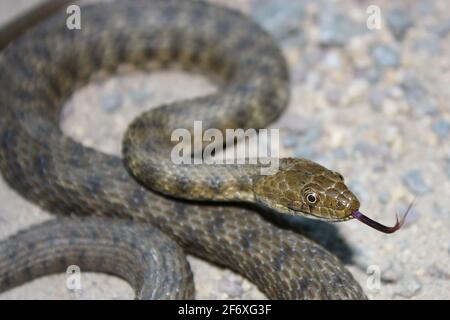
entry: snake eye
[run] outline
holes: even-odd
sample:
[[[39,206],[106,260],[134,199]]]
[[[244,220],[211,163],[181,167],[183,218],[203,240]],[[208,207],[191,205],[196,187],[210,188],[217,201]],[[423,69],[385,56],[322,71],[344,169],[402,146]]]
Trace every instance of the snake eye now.
[[[319,197],[316,191],[309,187],[305,187],[302,191],[302,194],[304,198],[304,201],[309,205],[313,205],[317,203],[319,198]]]
[[[306,198],[306,200],[307,200],[309,204],[315,204],[317,201],[317,196],[315,194],[311,193],[312,194],[308,194]]]

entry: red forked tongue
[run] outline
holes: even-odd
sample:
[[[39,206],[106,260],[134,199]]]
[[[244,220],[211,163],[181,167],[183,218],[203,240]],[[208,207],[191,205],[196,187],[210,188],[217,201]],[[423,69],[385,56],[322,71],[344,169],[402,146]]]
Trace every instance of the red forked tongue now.
[[[396,223],[394,226],[390,227],[381,224],[373,220],[361,213],[362,212],[356,211],[352,212],[352,216],[363,223],[381,232],[386,233],[393,233],[401,228],[409,212],[412,207],[414,202],[412,202],[407,209],[400,219],[399,218],[398,214],[396,214]]]

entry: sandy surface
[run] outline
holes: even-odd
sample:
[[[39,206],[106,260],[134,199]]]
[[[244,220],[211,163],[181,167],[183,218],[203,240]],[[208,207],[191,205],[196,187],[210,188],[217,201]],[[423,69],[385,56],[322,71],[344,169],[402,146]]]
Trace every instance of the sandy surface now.
[[[292,99],[287,113],[272,127],[281,129],[281,156],[298,156],[310,158],[342,173],[362,202],[361,211],[386,224],[393,224],[395,209],[402,210],[415,198],[416,205],[402,231],[392,235],[383,235],[355,221],[338,224],[311,223],[307,234],[341,257],[371,299],[450,299],[450,223],[450,113],[448,84],[450,79],[450,12],[446,1],[408,1],[407,7],[392,1],[319,1],[257,0],[218,1],[239,9],[253,16],[277,38],[290,64],[292,80]],[[130,121],[143,110],[162,103],[214,91],[214,86],[202,77],[173,72],[151,74],[135,73],[92,84],[79,91],[67,104],[62,117],[62,127],[65,132],[85,144],[116,155],[120,152],[121,135]],[[106,275],[83,274],[83,289],[75,294],[65,288],[66,275],[45,277],[0,295],[4,299],[24,298],[89,299],[125,299],[133,297],[131,289],[124,281]],[[197,298],[218,299],[263,298],[262,294],[250,283],[230,271],[217,268],[195,258],[189,257],[195,275]],[[0,179],[0,239],[28,226],[52,217],[20,197]],[[0,4],[0,24],[37,1],[2,0]],[[366,26],[366,8],[372,4],[381,8],[382,23],[379,30],[368,30]],[[379,288],[370,287],[371,278],[367,272],[368,268],[380,271],[381,281]]]

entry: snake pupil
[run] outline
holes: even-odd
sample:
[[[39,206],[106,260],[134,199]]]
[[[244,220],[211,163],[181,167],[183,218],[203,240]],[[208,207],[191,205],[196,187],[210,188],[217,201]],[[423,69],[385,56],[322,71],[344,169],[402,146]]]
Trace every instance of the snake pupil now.
[[[316,198],[313,194],[311,194],[307,196],[307,198],[308,202],[313,203],[315,203],[317,199]]]

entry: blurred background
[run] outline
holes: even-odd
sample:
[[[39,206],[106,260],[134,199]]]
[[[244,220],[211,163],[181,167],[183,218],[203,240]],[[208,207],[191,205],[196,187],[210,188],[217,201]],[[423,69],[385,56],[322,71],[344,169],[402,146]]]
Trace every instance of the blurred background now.
[[[252,17],[274,36],[283,50],[290,67],[292,96],[288,111],[271,127],[280,129],[281,155],[309,158],[341,173],[361,201],[361,211],[376,220],[388,225],[393,225],[396,210],[402,212],[414,198],[416,203],[402,230],[392,235],[382,234],[356,221],[334,224],[307,222],[302,231],[341,258],[371,299],[450,299],[450,110],[450,4],[445,0],[372,1],[356,0],[341,1],[323,0],[214,0],[222,5],[238,9]],[[216,87],[200,76],[171,71],[149,75],[137,72],[90,84],[78,91],[67,104],[61,117],[63,130],[82,143],[109,153],[120,154],[121,137],[128,123],[142,111],[162,103],[212,92]],[[91,273],[83,274],[81,291],[75,293],[67,291],[65,274],[45,277],[0,295],[0,299],[29,298],[74,299],[126,299],[134,297],[131,288],[123,281],[113,277]],[[251,283],[230,271],[221,269],[189,256],[196,282],[197,298],[210,299],[257,299],[265,297]],[[0,239],[38,222],[50,219],[51,215],[24,200],[8,187],[0,177]],[[0,26],[35,4],[40,0],[0,0]],[[367,270],[374,266],[381,271],[380,288],[372,288]]]

